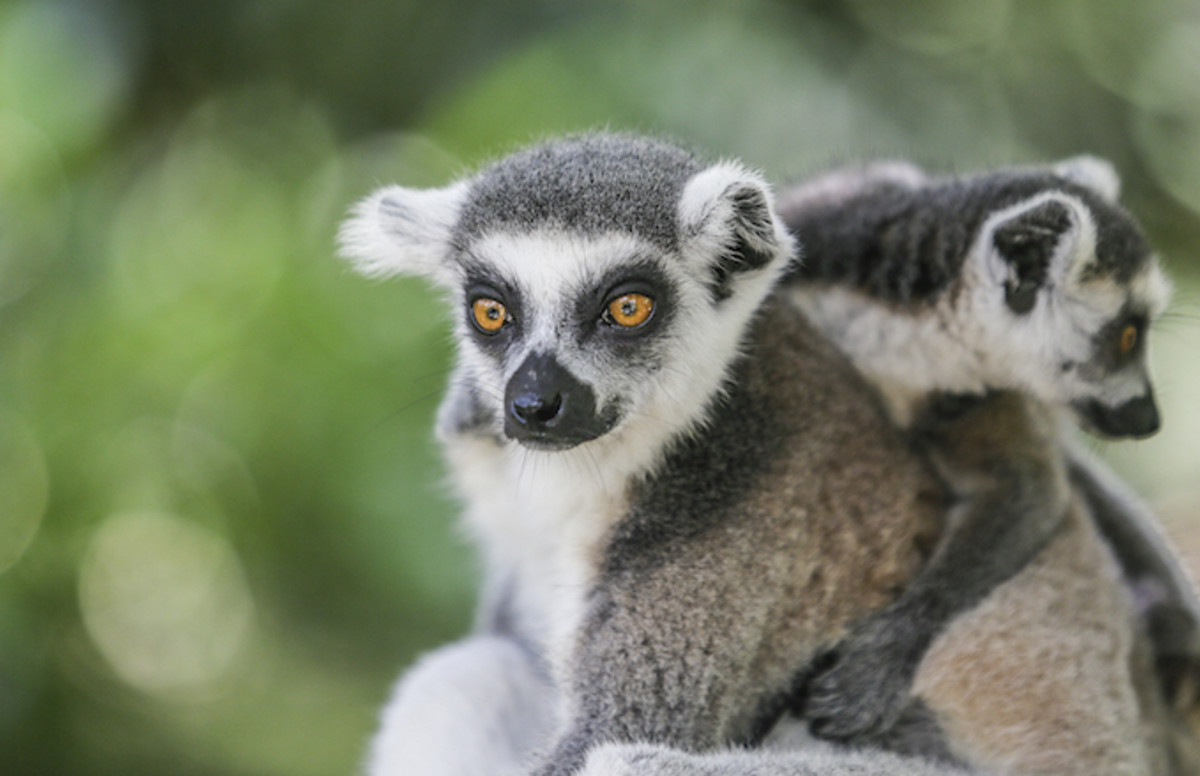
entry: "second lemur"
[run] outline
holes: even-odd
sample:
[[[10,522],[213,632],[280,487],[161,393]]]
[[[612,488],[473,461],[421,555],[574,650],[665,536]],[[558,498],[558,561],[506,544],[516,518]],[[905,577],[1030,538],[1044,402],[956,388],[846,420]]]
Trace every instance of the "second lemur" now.
[[[814,732],[829,738],[850,739],[885,729],[895,720],[926,650],[948,622],[1018,572],[1052,537],[1064,516],[1068,477],[1084,494],[1136,586],[1158,591],[1147,612],[1167,694],[1175,694],[1178,666],[1197,664],[1199,603],[1179,565],[1171,565],[1147,514],[1099,464],[1072,449],[1059,428],[1057,406],[1069,407],[1083,427],[1107,438],[1148,437],[1161,425],[1147,364],[1147,330],[1167,302],[1170,287],[1137,224],[1117,203],[1118,178],[1108,163],[1082,156],[1052,167],[1017,169],[967,177],[933,178],[905,163],[886,163],[829,174],[780,193],[780,214],[803,246],[804,258],[783,282],[791,297],[879,388],[892,415],[924,447],[958,497],[950,530],[926,569],[895,602],[864,619],[834,653],[801,700]]]

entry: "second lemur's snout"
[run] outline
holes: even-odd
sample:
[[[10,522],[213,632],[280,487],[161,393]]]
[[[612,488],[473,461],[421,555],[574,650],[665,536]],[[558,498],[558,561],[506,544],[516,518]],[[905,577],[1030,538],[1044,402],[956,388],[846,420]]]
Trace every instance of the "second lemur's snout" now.
[[[594,391],[568,371],[552,354],[535,353],[528,356],[509,380],[505,393],[505,435],[529,447],[550,450],[567,449],[600,436],[611,428],[611,424],[598,415]]]
[[[1159,430],[1161,423],[1159,411],[1152,390],[1143,395],[1125,402],[1115,407],[1110,407],[1096,400],[1072,404],[1086,426],[1097,433],[1110,438],[1143,438],[1151,436]]]

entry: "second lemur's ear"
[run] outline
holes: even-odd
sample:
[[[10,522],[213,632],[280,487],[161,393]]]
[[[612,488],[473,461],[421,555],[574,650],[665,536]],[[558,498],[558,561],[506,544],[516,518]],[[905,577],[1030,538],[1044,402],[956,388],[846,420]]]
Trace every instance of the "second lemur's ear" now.
[[[389,186],[376,191],[356,205],[341,227],[339,233],[340,252],[362,274],[373,277],[388,277],[401,274],[421,275],[443,283],[453,282],[447,262],[451,236],[469,187],[465,180],[440,189],[411,189],[398,186]]]
[[[1056,175],[1089,189],[1108,202],[1115,203],[1119,197],[1121,184],[1120,178],[1113,165],[1107,161],[1098,157],[1087,155],[1082,155],[1064,160],[1054,165],[1052,169]]]
[[[722,162],[697,173],[686,184],[678,206],[682,237],[681,248],[690,260],[706,262],[714,298],[719,301],[732,296],[735,278],[746,272],[782,265],[791,260],[795,252],[794,240],[774,213],[773,199],[769,186],[762,177],[733,162]]]
[[[1037,197],[999,214],[992,219],[989,252],[995,265],[996,273],[1003,280],[1006,305],[1017,314],[1027,314],[1035,305],[1039,291],[1060,280],[1075,253],[1083,223],[1087,216],[1082,203],[1065,195]]]

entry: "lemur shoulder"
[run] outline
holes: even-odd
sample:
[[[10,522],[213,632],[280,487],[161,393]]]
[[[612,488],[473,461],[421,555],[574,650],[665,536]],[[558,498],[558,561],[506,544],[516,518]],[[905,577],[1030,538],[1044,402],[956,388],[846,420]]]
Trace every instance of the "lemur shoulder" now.
[[[773,213],[771,192],[761,177],[732,162],[709,164],[667,143],[627,136],[589,135],[533,147],[440,190],[385,188],[365,200],[342,229],[344,251],[367,275],[423,274],[447,291],[459,346],[458,365],[438,424],[468,521],[484,552],[487,578],[479,634],[427,658],[401,682],[376,744],[373,773],[482,773],[526,761],[538,740],[553,741],[537,758],[540,774],[594,772],[630,755],[620,744],[657,743],[682,756],[756,738],[805,669],[864,615],[889,603],[918,573],[941,523],[941,486],[924,461],[888,421],[876,395],[847,360],[772,290],[795,258],[794,241]],[[1065,657],[1087,683],[1061,696],[1053,724],[1086,731],[1077,759],[1090,772],[1157,772],[1165,754],[1155,706],[1140,704],[1135,632],[1116,588],[1099,624],[1116,640],[1094,655],[1082,638]],[[1000,750],[1023,767],[1050,756],[1048,742],[1002,740],[969,708],[954,703],[966,690],[936,681],[900,715],[914,736],[895,745],[923,756],[929,768],[987,767]],[[988,670],[1004,667],[1027,699],[1049,680],[1023,665],[993,660]],[[1139,729],[1116,745],[1095,748],[1093,738],[1114,735],[1113,724]],[[781,762],[798,774],[815,762],[805,751],[789,751]],[[847,756],[825,773],[858,773],[864,755]],[[1016,703],[1036,725],[1040,703]],[[1103,698],[1103,722],[1094,715],[1096,689]],[[547,704],[557,704],[557,722],[547,718]]]

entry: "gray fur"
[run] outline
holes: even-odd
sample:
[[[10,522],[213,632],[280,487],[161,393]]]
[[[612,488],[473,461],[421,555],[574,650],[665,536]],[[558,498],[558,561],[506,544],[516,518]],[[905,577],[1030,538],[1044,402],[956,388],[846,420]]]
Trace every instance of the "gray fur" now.
[[[835,663],[812,680],[803,710],[815,734],[835,740],[865,741],[891,730],[908,702],[912,681],[931,643],[954,617],[983,600],[992,590],[1018,573],[1051,539],[1065,514],[1069,494],[1064,463],[1057,451],[1053,419],[1019,395],[1011,392],[957,399],[951,408],[944,399],[934,401],[913,431],[954,491],[955,503],[950,514],[950,528],[928,565],[894,602],[864,618],[833,654]]]
[[[1173,706],[1186,710],[1200,705],[1200,688],[1196,684],[1200,669],[1200,601],[1193,581],[1163,534],[1152,512],[1138,496],[1101,462],[1077,445],[1068,445],[1069,472],[1074,488],[1085,496],[1095,521],[1113,548],[1130,583],[1153,644],[1159,679],[1166,697]]]
[[[1074,175],[1067,163],[1055,169],[1026,169],[947,179],[927,178],[913,168],[881,165],[833,175],[836,191],[820,181],[781,195],[781,211],[804,246],[805,260],[785,281],[792,287],[847,288],[862,294],[862,306],[877,305],[899,320],[938,306],[939,332],[979,350],[1000,349],[979,332],[989,330],[953,311],[969,308],[992,279],[966,266],[973,251],[994,250],[1012,268],[1002,292],[1012,319],[1028,317],[1040,298],[1066,294],[1060,288],[1070,286],[1086,299],[1090,284],[1105,278],[1119,288],[1156,269],[1150,249],[1135,221],[1115,203],[1115,175],[1105,165],[1104,188],[1091,189],[1092,177]],[[973,398],[941,397],[934,391],[915,422],[915,439],[937,464],[958,498],[951,530],[926,570],[894,603],[866,618],[834,653],[837,663],[813,680],[806,706],[815,733],[849,741],[889,728],[905,704],[911,682],[930,643],[951,620],[1022,569],[1052,537],[1066,511],[1066,464],[1053,414],[1009,391]],[[1167,568],[1174,562],[1161,543],[1150,543],[1147,513],[1125,509],[1111,492],[1099,492],[1087,469],[1072,462],[1072,483],[1082,490],[1128,570],[1152,577],[1167,603],[1153,611],[1170,622],[1152,630],[1161,661],[1194,666],[1200,654],[1194,639],[1200,604],[1182,576]],[[1144,300],[1132,297],[1113,319],[1094,333],[1087,360],[1061,366],[1098,386],[1145,357],[1143,349],[1124,355],[1115,352],[1120,330],[1135,320],[1143,336],[1152,310]],[[1049,269],[1060,243],[1081,217],[1089,219],[1095,240],[1090,252],[1055,278]],[[1006,371],[966,363],[983,390],[1018,387]],[[1049,199],[1020,210],[1048,192],[1062,192],[1081,202],[1088,214],[1076,216],[1062,200]],[[986,236],[992,245],[979,247],[985,225],[995,223],[994,214],[1016,212]],[[941,359],[942,380],[956,380],[950,360]],[[859,367],[871,374],[872,359],[859,357]],[[1053,401],[1059,397],[1033,394],[1034,400]],[[1098,400],[1075,401],[1079,406],[1094,407]],[[1098,169],[1099,161],[1085,160],[1084,168]],[[1147,382],[1143,401],[1154,402]]]
[[[541,145],[510,155],[483,171],[471,191],[454,234],[454,243],[461,247],[490,231],[525,231],[537,228],[555,227],[585,233],[600,233],[612,230],[634,232],[668,252],[678,248],[679,229],[675,207],[685,182],[703,167],[693,155],[673,145],[635,136],[592,134]]]

